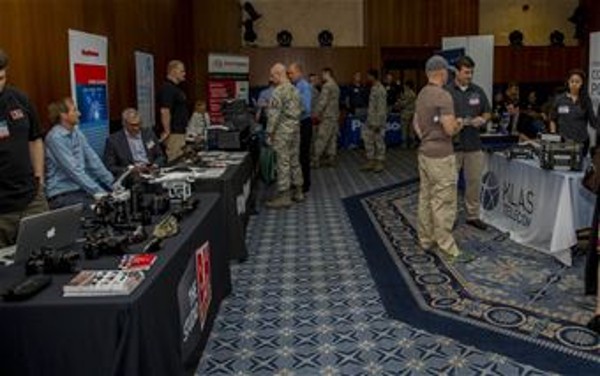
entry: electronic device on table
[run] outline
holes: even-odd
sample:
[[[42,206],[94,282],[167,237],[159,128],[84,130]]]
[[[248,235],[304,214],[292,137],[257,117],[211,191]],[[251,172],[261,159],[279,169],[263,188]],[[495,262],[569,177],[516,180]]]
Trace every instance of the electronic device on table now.
[[[582,171],[583,167],[582,145],[571,141],[565,142],[543,141],[540,144],[540,156],[539,160],[541,168],[546,169],[559,170]]]

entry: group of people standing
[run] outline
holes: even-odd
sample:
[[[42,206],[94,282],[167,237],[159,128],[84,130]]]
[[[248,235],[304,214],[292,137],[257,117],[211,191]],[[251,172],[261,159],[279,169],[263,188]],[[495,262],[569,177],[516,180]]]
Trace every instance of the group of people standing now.
[[[466,186],[465,193],[467,224],[484,231],[487,226],[479,218],[479,198],[480,182],[484,161],[480,137],[480,130],[489,120],[491,111],[489,102],[483,90],[471,81],[475,64],[469,56],[460,57],[456,65],[456,76],[452,82],[447,82],[449,65],[445,59],[440,56],[433,56],[426,63],[425,67],[428,83],[418,94],[416,102],[416,111],[413,121],[414,130],[421,141],[418,156],[420,186],[418,216],[418,233],[421,249],[430,250],[437,246],[441,250],[443,255],[451,260],[469,260],[470,256],[459,249],[452,235],[456,221],[457,203],[457,186],[458,174],[462,169]]]
[[[336,163],[339,108],[339,87],[330,68],[323,68],[322,73],[323,85],[320,92],[306,80],[300,64],[293,63],[287,67],[278,62],[270,69],[270,81],[274,88],[267,98],[262,98],[267,115],[266,135],[268,144],[272,146],[276,154],[277,184],[277,194],[265,204],[271,208],[288,208],[295,202],[304,201],[304,194],[310,190],[311,167],[318,168],[322,165],[332,166]],[[313,127],[316,135],[313,143]]]

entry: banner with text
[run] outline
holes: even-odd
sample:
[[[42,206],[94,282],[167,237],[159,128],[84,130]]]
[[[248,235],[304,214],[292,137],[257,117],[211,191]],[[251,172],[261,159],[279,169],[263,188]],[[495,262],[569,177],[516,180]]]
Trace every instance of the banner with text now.
[[[589,68],[588,81],[589,93],[593,104],[593,108],[597,109],[600,104],[600,32],[595,32],[590,34],[589,53]],[[588,131],[590,134],[590,138],[593,147],[595,145],[596,137],[596,130],[588,126]]]
[[[136,51],[135,51],[136,77],[137,108],[140,114],[143,127],[153,129],[155,124],[155,103],[154,80],[154,59],[152,54]]]
[[[247,104],[249,100],[249,57],[245,56],[235,55],[218,54],[210,53],[208,59],[208,109],[212,124],[224,124],[223,115],[221,111],[222,102],[226,99],[231,99],[235,98],[245,100]]]
[[[69,56],[71,87],[71,94],[81,114],[79,128],[85,135],[92,148],[101,156],[104,150],[106,139],[109,133],[108,90],[107,54],[108,45],[106,37],[73,30],[69,30]]]
[[[571,264],[570,248],[577,242],[576,230],[588,226],[591,222],[593,212],[594,202],[591,194],[586,193],[581,184],[582,172],[563,172],[542,170],[534,160],[511,160],[500,154],[490,154],[487,158],[487,168],[482,178],[480,218],[503,232],[509,232],[511,239],[519,243],[553,255],[565,264]]]

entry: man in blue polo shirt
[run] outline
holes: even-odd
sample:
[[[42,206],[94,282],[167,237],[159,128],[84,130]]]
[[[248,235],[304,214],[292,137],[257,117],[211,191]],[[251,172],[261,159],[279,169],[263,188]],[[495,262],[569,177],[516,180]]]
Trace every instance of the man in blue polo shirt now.
[[[308,81],[304,78],[301,66],[297,63],[292,63],[288,68],[287,72],[288,76],[300,94],[302,105],[302,111],[300,119],[300,148],[299,157],[304,181],[303,188],[304,193],[308,192],[311,183],[310,176],[311,172],[310,167],[310,155],[312,135],[312,121],[311,117],[312,99],[312,88]]]
[[[488,99],[482,88],[472,82],[475,63],[469,56],[462,56],[456,63],[457,69],[455,79],[447,84],[446,88],[451,95],[454,103],[455,115],[463,124],[463,128],[455,140],[454,147],[456,158],[456,164],[459,172],[462,168],[466,185],[464,197],[465,201],[468,224],[484,231],[488,227],[479,218],[481,176],[483,171],[484,163],[480,133],[491,116],[491,107]]]

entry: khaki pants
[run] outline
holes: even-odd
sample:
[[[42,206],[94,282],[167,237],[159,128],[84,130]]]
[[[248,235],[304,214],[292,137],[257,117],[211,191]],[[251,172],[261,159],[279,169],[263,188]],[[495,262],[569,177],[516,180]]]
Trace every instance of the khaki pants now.
[[[21,211],[12,212],[10,213],[0,214],[0,248],[6,247],[15,243],[19,224],[21,219],[27,216],[37,214],[48,211],[48,204],[45,197],[42,193],[38,193],[25,209]]]
[[[167,158],[167,162],[171,162],[176,159],[183,155],[183,148],[185,145],[185,134],[175,134],[171,133],[165,141],[166,152]]]
[[[457,177],[455,156],[453,155],[443,158],[429,158],[419,153],[418,157],[420,180],[418,215],[418,232],[420,244],[423,248],[430,248],[437,244],[440,249],[450,255],[457,255],[459,250],[452,235],[452,230],[456,216],[456,207],[457,193],[456,189]]]
[[[484,155],[482,151],[476,151],[472,152],[456,152],[456,161],[457,173],[463,168],[463,174],[466,186],[464,194],[467,220],[479,219],[480,201],[481,179],[484,166]]]

